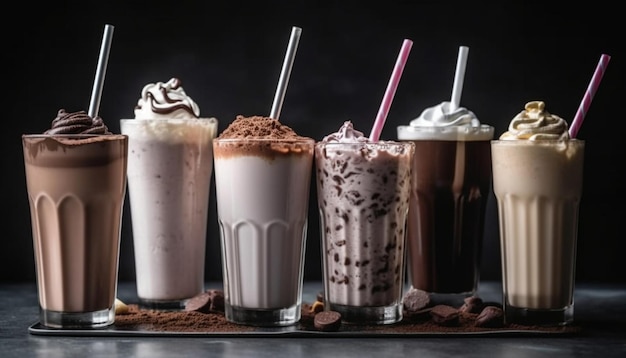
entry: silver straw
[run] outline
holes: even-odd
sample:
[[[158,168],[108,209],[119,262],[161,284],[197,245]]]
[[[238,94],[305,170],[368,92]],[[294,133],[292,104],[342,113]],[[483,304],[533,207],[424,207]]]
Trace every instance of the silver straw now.
[[[283,65],[270,114],[270,118],[278,120],[279,118],[289,79],[300,37],[302,29],[298,27],[292,27],[292,30]]]
[[[111,44],[113,34],[114,26],[107,24],[105,28],[98,61],[94,83],[92,91],[88,115],[94,119],[98,114],[102,92],[107,65]]]

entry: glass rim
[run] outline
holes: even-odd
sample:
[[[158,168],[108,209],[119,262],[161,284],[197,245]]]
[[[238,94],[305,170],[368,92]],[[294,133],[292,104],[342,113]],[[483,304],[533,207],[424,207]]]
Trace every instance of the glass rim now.
[[[191,118],[193,119],[187,118],[144,118],[140,119],[130,118],[123,118],[119,119],[120,123],[124,122],[129,123],[154,122],[159,122],[157,121],[168,122],[188,122],[186,121],[192,122],[197,121],[208,122],[212,122],[219,123],[218,119],[215,117],[200,117],[198,118]]]
[[[315,139],[309,137],[287,138],[267,138],[253,137],[231,138],[219,138],[217,137],[213,139],[214,142],[223,143],[248,143],[252,142],[263,143],[316,143]]]
[[[30,138],[35,139],[39,138],[43,139],[48,138],[74,139],[87,138],[97,138],[101,137],[114,138],[118,138],[123,137],[127,139],[128,135],[119,133],[99,134],[89,133],[84,133],[80,134],[22,134],[22,138]]]
[[[413,142],[409,141],[393,140],[380,140],[375,142],[369,141],[356,142],[358,141],[347,142],[331,141],[333,142],[323,141],[316,142],[316,146],[416,146]]]
[[[568,144],[573,143],[582,144],[586,143],[584,139],[572,138],[567,139],[542,139],[538,140],[510,139],[494,139],[490,141],[492,144],[515,145],[535,145],[535,146],[547,144],[552,144],[550,145],[559,144]]]

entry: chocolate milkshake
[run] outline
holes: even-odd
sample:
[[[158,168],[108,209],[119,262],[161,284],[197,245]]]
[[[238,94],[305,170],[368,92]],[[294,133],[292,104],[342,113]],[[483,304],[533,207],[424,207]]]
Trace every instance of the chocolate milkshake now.
[[[511,121],[508,131],[492,142],[494,191],[498,204],[503,272],[504,305],[505,321],[511,323],[551,325],[565,325],[573,322],[576,244],[578,228],[578,212],[582,190],[584,141],[570,138],[566,121],[546,110],[544,102],[534,101],[526,104],[525,109]]]
[[[113,324],[115,316],[114,303],[116,295],[120,237],[121,219],[126,186],[127,152],[127,136],[111,134],[100,117],[92,118],[84,112],[68,112],[60,110],[50,129],[43,134],[29,134],[22,137],[27,189],[30,207],[41,324],[56,328],[98,328]]]
[[[323,277],[325,297],[325,308],[340,312],[344,323],[365,324],[390,324],[402,320],[402,294],[404,282],[406,230],[410,194],[411,168],[414,152],[414,144],[388,141],[371,142],[348,121],[343,124],[339,131],[328,136],[316,144],[315,150],[318,202],[322,239]]]
[[[292,129],[271,118],[256,116],[250,117],[239,116],[213,142],[215,166],[217,206],[221,238],[226,319],[235,323],[262,326],[285,326],[298,322],[301,314],[301,301],[310,181],[312,165],[314,140],[297,135]]]
[[[463,107],[452,109],[450,102],[443,102],[438,105],[426,109],[407,126],[398,126],[397,131],[399,140],[414,142],[416,152],[413,162],[413,171],[408,230],[408,263],[407,267],[409,282],[412,287],[435,294],[434,298],[444,302],[455,303],[476,292],[480,274],[480,265],[486,206],[491,187],[491,156],[490,141],[493,137],[494,128],[481,123],[473,112]]]
[[[136,271],[137,293],[142,307],[161,309],[182,309],[188,299],[203,291],[204,285],[205,251],[210,185],[213,161],[211,143],[217,132],[217,120],[213,118],[200,118],[198,106],[185,92],[179,79],[173,78],[166,82],[149,83],[143,88],[135,110],[135,119],[121,119],[121,132],[129,136],[128,180]]]

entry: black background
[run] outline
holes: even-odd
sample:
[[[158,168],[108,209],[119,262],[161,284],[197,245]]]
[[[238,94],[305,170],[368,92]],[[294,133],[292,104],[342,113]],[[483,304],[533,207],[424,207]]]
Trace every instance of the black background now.
[[[531,100],[544,100],[549,111],[572,121],[602,52],[613,56],[578,137],[587,140],[583,197],[580,210],[577,275],[579,281],[626,282],[623,260],[625,207],[624,141],[625,121],[624,59],[626,46],[621,31],[623,19],[616,2],[596,1],[578,5],[556,2],[509,1],[486,5],[479,1],[381,1],[368,5],[359,1],[308,2],[302,1],[214,2],[166,1],[83,1],[75,2],[13,3],[13,12],[4,11],[3,31],[4,115],[2,214],[4,233],[0,253],[0,282],[33,281],[35,277],[30,224],[20,134],[44,132],[60,107],[72,111],[88,109],[104,24],[114,24],[115,29],[99,113],[113,132],[119,132],[119,119],[130,117],[144,84],[180,77],[187,93],[198,102],[203,116],[217,117],[220,132],[238,115],[269,115],[292,25],[303,29],[280,120],[301,134],[318,139],[337,130],[344,120],[352,120],[356,128],[369,134],[404,38],[414,43],[381,137],[395,140],[396,126],[417,117],[424,108],[450,99],[459,45],[470,47],[461,104],[475,112],[482,122],[495,126],[497,136],[506,130],[509,121]],[[495,198],[490,194],[483,251],[482,279],[500,280],[501,275]],[[315,191],[312,187],[305,273],[305,280],[319,279],[321,262]],[[206,264],[206,280],[222,280],[214,188],[211,193]],[[135,280],[129,206],[126,201],[123,220],[119,280]]]

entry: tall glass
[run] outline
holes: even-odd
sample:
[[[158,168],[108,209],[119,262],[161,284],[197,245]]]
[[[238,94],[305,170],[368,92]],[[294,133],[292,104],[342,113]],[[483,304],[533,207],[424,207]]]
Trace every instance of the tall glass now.
[[[32,135],[22,135],[26,180],[31,219],[41,324],[53,328],[78,329],[106,327],[114,322],[122,212],[126,188],[128,138],[123,135]]]
[[[498,204],[499,224],[503,273],[504,313],[506,322],[533,325],[565,325],[573,322],[576,247],[577,243],[579,205],[582,192],[584,141],[574,139],[566,141],[555,140],[525,141],[492,140],[493,166],[493,185]]]
[[[129,136],[128,181],[136,274],[137,290],[140,306],[147,308],[176,310],[184,308],[186,301],[204,290],[205,254],[210,187],[213,164],[212,141],[217,131],[217,120],[213,118],[195,119],[161,119],[149,120],[121,119],[121,132]]]
[[[413,164],[408,230],[408,280],[411,286],[430,293],[433,301],[458,306],[463,303],[463,298],[473,295],[477,290],[480,277],[480,269],[486,210],[492,179],[490,142],[493,138],[494,127],[483,124],[479,126],[418,127],[398,126],[398,138],[402,141],[409,141],[415,144],[415,153]]]
[[[301,316],[301,303],[311,170],[312,166],[314,140],[309,138],[295,139],[218,139],[213,142],[218,217],[222,249],[223,279],[225,298],[225,315],[228,320],[235,323],[259,326],[286,326],[298,322]]]
[[[415,147],[413,143],[376,142],[366,143],[317,142],[315,150],[318,204],[320,216],[320,227],[322,246],[324,298],[325,309],[340,312],[343,322],[350,324],[390,324],[402,320],[402,299],[404,284],[407,213],[409,209],[411,169]]]

